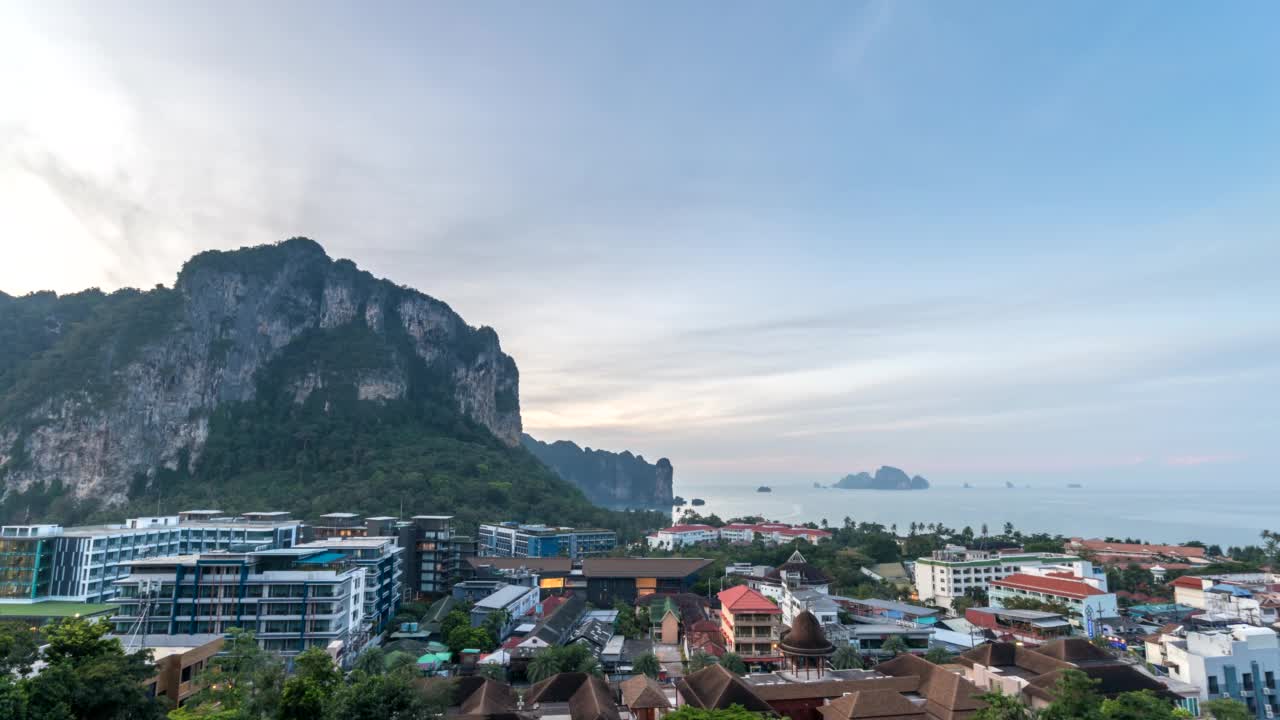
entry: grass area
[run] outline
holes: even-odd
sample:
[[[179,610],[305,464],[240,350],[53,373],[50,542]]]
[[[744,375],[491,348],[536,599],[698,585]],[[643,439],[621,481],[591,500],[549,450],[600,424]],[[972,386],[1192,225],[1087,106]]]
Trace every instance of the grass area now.
[[[0,603],[0,619],[9,618],[47,617],[52,618],[70,617],[75,615],[88,616],[103,614],[108,614],[114,611],[118,606],[111,604],[97,604],[62,601],[46,601],[34,603]]]

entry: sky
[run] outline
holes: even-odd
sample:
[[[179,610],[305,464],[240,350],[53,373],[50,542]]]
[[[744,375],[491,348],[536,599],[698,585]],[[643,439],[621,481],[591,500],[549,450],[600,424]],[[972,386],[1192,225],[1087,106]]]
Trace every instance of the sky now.
[[[170,285],[183,261],[199,250],[261,244],[303,234],[374,273],[448,301],[470,324],[493,326],[520,367],[523,424],[536,437],[672,459],[678,478],[797,475],[832,478],[889,463],[938,481],[1095,477],[1200,483],[1239,478],[1275,482],[1280,420],[1280,5],[1272,3],[846,1],[829,3],[626,3],[0,2],[0,291]]]

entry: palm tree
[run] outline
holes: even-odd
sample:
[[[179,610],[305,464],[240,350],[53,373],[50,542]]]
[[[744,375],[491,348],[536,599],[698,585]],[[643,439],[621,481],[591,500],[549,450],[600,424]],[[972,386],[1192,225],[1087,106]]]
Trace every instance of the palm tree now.
[[[900,635],[893,635],[884,641],[881,647],[882,652],[889,653],[892,657],[896,657],[901,654],[908,651],[909,649],[906,643]]]
[[[580,661],[574,669],[574,671],[599,676],[603,676],[603,670],[598,660],[592,656],[587,656]]]
[[[661,667],[657,657],[652,653],[644,653],[637,658],[633,664],[633,671],[637,673],[643,674],[655,679],[659,677],[661,671]]]
[[[495,663],[483,663],[478,666],[477,671],[478,675],[500,681],[505,680],[505,669],[502,665]]]
[[[835,651],[830,660],[832,667],[837,670],[856,669],[863,669],[863,664],[862,659],[858,652],[852,647],[841,647]]]
[[[560,670],[558,660],[553,653],[544,650],[535,655],[530,661],[526,670],[526,676],[532,682],[538,682],[557,674]]]
[[[698,671],[717,663],[717,659],[708,653],[699,650],[694,652],[689,658],[687,664],[690,673]]]

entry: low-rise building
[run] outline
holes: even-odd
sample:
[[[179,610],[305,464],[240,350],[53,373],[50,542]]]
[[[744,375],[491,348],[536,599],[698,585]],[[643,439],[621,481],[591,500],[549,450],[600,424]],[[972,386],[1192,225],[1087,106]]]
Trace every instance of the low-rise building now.
[[[1280,643],[1273,629],[1241,624],[1225,628],[1188,631],[1179,627],[1148,638],[1146,648],[1148,662],[1166,669],[1170,676],[1197,688],[1200,700],[1230,698],[1246,703],[1250,713],[1258,717],[1272,717],[1280,711],[1275,676],[1280,673]]]
[[[822,593],[829,593],[831,578],[824,570],[806,560],[798,550],[791,554],[786,562],[760,576],[747,576],[748,586],[780,604],[788,592],[799,590],[812,590]]]
[[[719,537],[719,531],[713,526],[701,524],[681,524],[659,530],[646,538],[648,546],[655,549],[676,549],[687,546],[716,541]]]
[[[111,620],[118,635],[225,634],[235,627],[253,631],[262,648],[291,656],[311,647],[322,648],[342,662],[354,657],[368,640],[368,628],[364,618],[364,593],[366,570],[341,552],[327,549],[288,548],[242,553],[221,552],[133,561],[131,574],[116,582],[118,610]]]
[[[916,624],[928,624],[938,619],[942,614],[940,610],[900,602],[873,598],[860,599],[856,598],[837,597],[835,601],[849,613],[857,617],[872,621],[910,622]]]
[[[1210,562],[1203,547],[1115,542],[1100,539],[1086,539],[1077,537],[1069,539],[1065,548],[1068,552],[1079,553],[1088,553],[1093,560],[1102,565],[1126,567],[1135,564],[1145,569],[1151,569],[1160,565],[1164,570],[1177,569],[1184,569],[1198,565],[1204,565]]]
[[[601,529],[579,529],[538,524],[524,524],[513,522],[480,524],[478,532],[478,549],[480,555],[486,557],[531,558],[564,557],[575,559],[605,555],[616,547],[617,541],[616,531]]]
[[[1247,574],[1228,574],[1205,576],[1182,576],[1170,583],[1174,591],[1175,603],[1192,607],[1211,617],[1257,625],[1268,626],[1280,619],[1276,611],[1280,606],[1279,577],[1268,573],[1251,573]]]
[[[1069,572],[1078,577],[1106,577],[1100,570],[1095,571],[1089,563],[1075,556],[1053,553],[1002,553],[993,551],[973,550],[958,546],[948,546],[945,550],[934,551],[930,557],[918,559],[915,566],[915,576],[917,595],[922,602],[950,609],[954,600],[974,591],[988,591],[991,581],[1045,566],[1053,566],[1063,572]]]
[[[991,604],[996,607],[1004,607],[1012,598],[1059,605],[1068,609],[1072,617],[1078,621],[1090,637],[1099,630],[1098,623],[1102,618],[1119,617],[1116,594],[1105,592],[1094,585],[1074,578],[1035,575],[1024,573],[1016,573],[990,582],[989,596]]]
[[[822,626],[838,623],[839,607],[835,598],[826,593],[810,589],[801,589],[788,592],[780,604],[783,612],[783,624],[791,625],[797,616],[806,611],[812,614]]]
[[[994,607],[968,608],[965,614],[965,619],[974,626],[987,631],[998,640],[1036,645],[1071,635],[1072,626],[1068,618],[1062,614],[1044,611],[1007,609]]]
[[[737,586],[721,592],[717,596],[720,601],[721,631],[728,645],[728,650],[738,654],[749,665],[773,665],[781,662],[783,658],[778,646],[781,626],[782,610],[762,594],[746,586]]]
[[[144,645],[137,641],[126,645],[126,651],[151,650],[156,674],[143,683],[150,696],[165,698],[174,705],[180,706],[197,691],[196,676],[205,669],[211,659],[221,650],[224,639],[222,635],[208,634],[204,635],[147,636]]]
[[[503,613],[505,618],[499,631],[499,641],[505,639],[514,627],[520,623],[521,619],[533,612],[538,605],[539,591],[535,588],[512,585],[507,585],[473,604],[470,613],[471,626],[480,628],[493,613]]]

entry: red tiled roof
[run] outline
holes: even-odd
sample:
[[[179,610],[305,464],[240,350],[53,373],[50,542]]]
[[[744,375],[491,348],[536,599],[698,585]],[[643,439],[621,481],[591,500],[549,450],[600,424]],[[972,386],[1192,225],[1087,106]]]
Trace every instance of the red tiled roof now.
[[[1133,543],[1114,543],[1096,539],[1072,538],[1071,544],[1096,552],[1155,554],[1169,555],[1187,557],[1205,557],[1205,552],[1204,548],[1189,546],[1139,544]]]
[[[1203,589],[1203,583],[1201,578],[1193,576],[1183,576],[1176,579],[1170,583],[1171,586],[1195,589]]]
[[[720,592],[717,596],[721,603],[723,608],[732,613],[748,612],[753,613],[781,613],[780,608],[763,595],[747,586],[741,585]]]
[[[1032,575],[1020,573],[1016,573],[1003,579],[990,581],[993,586],[1034,591],[1076,599],[1082,599],[1086,597],[1107,594],[1102,591],[1084,582]]]
[[[713,531],[717,530],[713,526],[701,524],[690,524],[686,525],[676,525],[657,531],[661,533],[681,533],[703,531]]]

